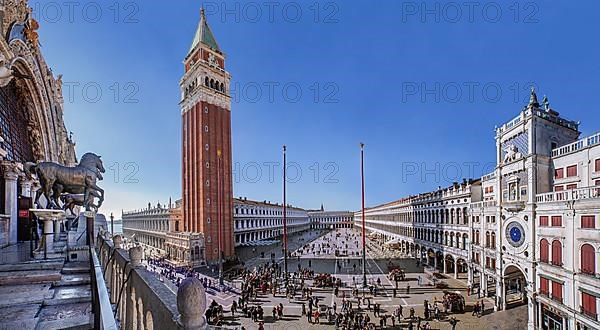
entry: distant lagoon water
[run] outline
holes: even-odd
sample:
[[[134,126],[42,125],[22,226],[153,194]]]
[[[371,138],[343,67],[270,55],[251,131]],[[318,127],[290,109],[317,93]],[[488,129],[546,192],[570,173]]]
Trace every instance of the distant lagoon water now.
[[[114,228],[114,233],[122,233],[123,231],[123,227],[122,220],[115,220],[114,222],[115,230]],[[110,219],[107,219],[108,231],[111,232],[111,224]]]

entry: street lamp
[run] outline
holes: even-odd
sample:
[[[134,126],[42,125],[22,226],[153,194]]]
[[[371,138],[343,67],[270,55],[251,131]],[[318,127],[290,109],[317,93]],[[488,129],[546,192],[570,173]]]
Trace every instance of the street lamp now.
[[[363,283],[363,287],[367,287],[366,268],[366,258],[365,235],[365,193],[364,170],[364,143],[360,143],[361,161],[361,177],[362,207],[362,267]]]
[[[112,212],[111,212],[110,216],[111,224],[111,236],[114,237],[114,216]]]

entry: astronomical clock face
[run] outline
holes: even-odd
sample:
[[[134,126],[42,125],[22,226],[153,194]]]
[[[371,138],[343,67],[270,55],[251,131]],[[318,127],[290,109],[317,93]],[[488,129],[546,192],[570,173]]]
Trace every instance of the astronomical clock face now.
[[[518,247],[522,246],[525,240],[525,232],[521,224],[516,221],[513,221],[507,225],[505,234],[510,245],[517,248]]]

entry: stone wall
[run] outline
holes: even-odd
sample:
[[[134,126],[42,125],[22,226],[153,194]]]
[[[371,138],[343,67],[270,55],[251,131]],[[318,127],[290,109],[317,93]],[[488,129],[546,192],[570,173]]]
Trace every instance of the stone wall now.
[[[120,248],[122,237],[116,234],[114,240],[118,248],[115,249],[115,245],[112,240],[98,236],[96,246],[102,266],[105,270],[104,277],[110,293],[111,303],[117,306],[117,316],[122,329],[201,329],[206,327],[203,312],[198,315],[198,311],[205,311],[206,299],[203,287],[197,279],[191,278],[186,279],[179,288],[178,294],[173,293],[167,286],[141,264],[142,252],[141,247],[135,247],[128,250]],[[195,311],[194,316],[187,312],[187,308]],[[189,297],[189,292],[195,292],[193,297]],[[178,308],[178,301],[180,306],[188,306],[184,308]],[[188,290],[191,286],[195,290]],[[197,326],[187,326],[191,324]]]

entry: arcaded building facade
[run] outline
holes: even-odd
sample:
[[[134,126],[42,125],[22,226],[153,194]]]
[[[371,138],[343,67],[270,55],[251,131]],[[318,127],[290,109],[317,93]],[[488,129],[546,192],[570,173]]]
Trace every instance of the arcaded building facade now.
[[[205,239],[205,257],[208,262],[218,262],[221,250],[224,258],[234,256],[233,221],[231,126],[230,75],[225,69],[225,55],[221,50],[207,22],[203,9],[199,24],[190,49],[184,60],[185,73],[180,82],[182,97],[180,104],[182,113],[182,155],[183,231],[202,234]]]
[[[580,139],[579,124],[563,117],[551,107],[546,97],[540,104],[533,90],[529,102],[514,119],[496,128],[496,170],[479,179],[417,196],[413,196],[366,210],[366,230],[377,233],[387,240],[398,240],[403,251],[418,258],[446,272],[453,266],[456,275],[466,271],[465,280],[475,288],[480,288],[484,295],[496,298],[495,309],[504,309],[523,304],[528,306],[528,329],[599,329],[600,255],[600,133]],[[362,214],[358,211],[355,215],[355,226],[360,226]],[[450,208],[449,212],[436,210],[442,207]]]
[[[349,228],[353,228],[353,221],[354,213],[350,211],[325,211],[323,207],[319,210],[312,210],[308,211],[308,215],[310,222],[310,229],[332,229]]]
[[[279,241],[283,234],[284,208],[282,204],[271,203],[267,201],[262,202],[250,200],[246,198],[236,198],[234,201],[234,224],[235,246],[247,246],[267,244],[272,244],[274,240]],[[287,234],[289,235],[310,229],[310,221],[306,210],[288,205],[286,208],[286,222]]]

